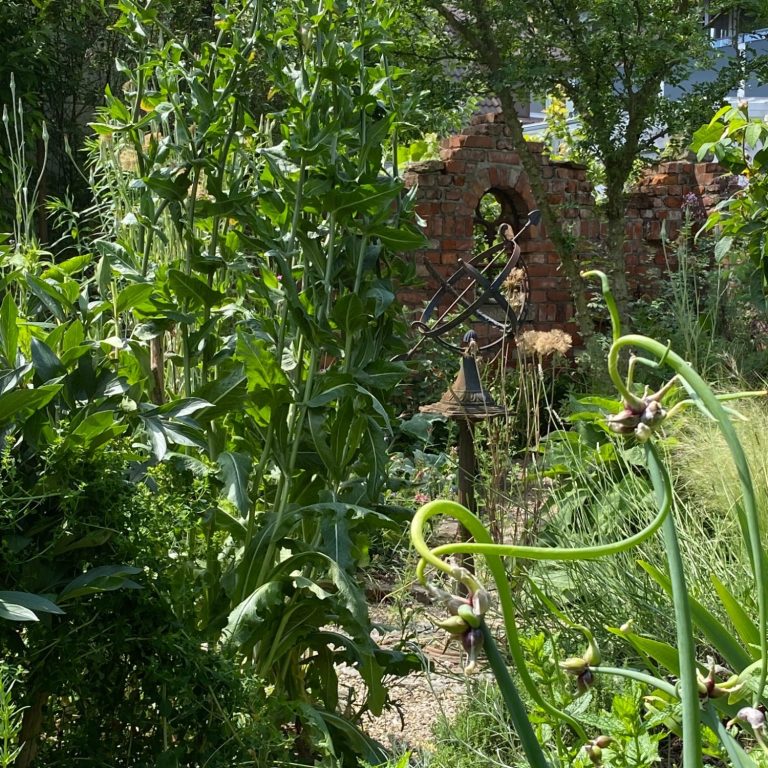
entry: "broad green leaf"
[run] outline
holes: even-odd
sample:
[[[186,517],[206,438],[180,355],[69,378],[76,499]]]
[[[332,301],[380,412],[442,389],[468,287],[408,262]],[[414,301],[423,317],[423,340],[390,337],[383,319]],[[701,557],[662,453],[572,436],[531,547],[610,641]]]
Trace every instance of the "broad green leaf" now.
[[[34,368],[41,381],[45,383],[49,381],[60,377],[66,375],[66,370],[59,359],[53,351],[48,345],[36,338],[32,338],[31,345],[31,355]]]
[[[149,298],[154,289],[154,285],[149,283],[134,283],[121,290],[118,295],[115,308],[118,314],[125,312],[141,305]]]
[[[206,282],[193,275],[188,275],[175,268],[168,271],[168,280],[171,290],[180,300],[189,302],[191,306],[202,306],[208,308],[220,304],[226,297],[221,293],[210,288]]]
[[[78,537],[71,535],[58,541],[52,552],[56,555],[76,550],[101,546],[109,540],[114,535],[115,531],[101,528],[92,531],[82,537]]]
[[[76,444],[88,450],[93,450],[126,431],[127,425],[116,419],[116,415],[111,409],[88,414],[67,435],[65,440]]]
[[[340,508],[336,507],[329,509],[327,513],[321,516],[320,529],[322,543],[321,550],[336,562],[340,568],[350,572],[354,569],[354,561],[352,557],[353,546],[349,531],[349,523],[347,517],[347,511],[345,507]]]
[[[4,423],[19,413],[29,409],[36,410],[44,406],[60,391],[62,384],[52,384],[30,389],[18,389],[0,394],[0,424]]]
[[[400,253],[426,247],[427,241],[425,235],[414,227],[406,225],[397,228],[384,226],[378,227],[371,231],[370,234],[378,238],[386,248],[395,253]]]
[[[9,291],[5,294],[0,311],[0,346],[3,354],[9,367],[15,367],[18,348],[18,328],[17,324],[18,316],[18,311],[11,292]]]
[[[67,315],[65,307],[66,301],[66,297],[64,296],[46,281],[42,280],[31,274],[26,275],[27,283],[31,291],[40,301],[47,310],[60,322],[66,322]]]
[[[273,352],[264,341],[249,334],[242,334],[238,336],[236,347],[236,357],[243,365],[248,384],[248,392],[255,403],[259,406],[267,407],[270,411],[280,404],[290,399],[289,385],[288,380]]]
[[[93,568],[70,581],[59,595],[59,600],[70,600],[74,598],[106,591],[112,591],[123,588],[137,589],[141,588],[137,583],[125,577],[141,573],[141,569],[136,567],[124,565],[108,565]]]
[[[716,261],[720,262],[727,258],[733,245],[734,239],[732,236],[722,236],[717,242],[714,250],[714,254]]]
[[[144,417],[140,417],[149,437],[153,454],[158,461],[162,461],[167,451],[167,442],[162,423],[158,417]]]
[[[747,645],[759,646],[760,640],[759,630],[737,599],[731,593],[727,588],[715,575],[711,574],[710,578],[721,602],[741,640]]]
[[[345,334],[352,335],[363,328],[367,322],[368,316],[361,299],[355,293],[350,293],[341,297],[335,302],[331,315],[333,320]]]
[[[337,194],[333,206],[337,214],[343,212],[349,215],[353,214],[360,215],[367,213],[377,213],[397,197],[400,192],[400,186],[388,182],[381,184],[363,184],[350,191],[342,192]]]
[[[312,664],[314,673],[320,681],[320,688],[319,697],[327,709],[333,711],[337,709],[338,703],[339,682],[335,664],[336,660],[335,653],[326,645],[319,644],[315,649],[315,653]]]
[[[354,750],[364,762],[372,766],[383,765],[387,762],[388,756],[386,750],[374,740],[365,734],[349,720],[335,713],[315,708],[308,704],[301,703],[300,708],[303,715],[318,725],[318,720],[322,722],[328,734],[329,744],[332,744],[332,736],[327,729],[331,729],[341,734],[342,741],[351,745]],[[372,713],[375,710],[370,706]]]
[[[247,380],[242,368],[238,367],[223,378],[213,380],[194,393],[196,398],[210,402],[212,406],[211,410],[205,414],[206,418],[213,418],[229,411],[240,409],[247,398]]]
[[[187,196],[190,184],[188,173],[182,173],[173,179],[156,176],[143,177],[142,180],[145,186],[157,194],[160,198],[180,202],[184,200]]]
[[[64,276],[70,276],[79,273],[92,264],[93,259],[91,255],[78,255],[70,258],[56,264],[45,270],[40,274],[43,279],[53,278],[58,279]]]
[[[270,581],[262,585],[234,608],[229,614],[227,624],[222,633],[224,639],[242,648],[253,643],[253,638],[264,631],[265,626],[282,608],[284,601],[284,583],[276,581]]]
[[[211,407],[212,403],[204,399],[197,397],[191,397],[189,398],[181,398],[156,407],[146,412],[147,416],[161,415],[170,418],[179,418],[189,416],[196,413],[201,410]]]
[[[243,542],[246,537],[247,531],[245,524],[225,510],[220,507],[216,507],[208,511],[203,518],[203,523],[207,525],[213,523],[215,530],[224,530],[232,536],[233,540],[239,543]]]
[[[8,620],[20,622],[27,621],[39,621],[37,615],[31,610],[23,606],[0,598],[0,617]]]
[[[335,480],[339,469],[334,455],[329,446],[326,431],[326,427],[329,415],[327,409],[317,408],[310,408],[307,415],[310,432],[315,449],[319,457],[328,470],[331,478]]]
[[[227,451],[219,455],[217,461],[220,468],[219,476],[223,483],[225,496],[238,510],[243,517],[247,516],[250,509],[249,488],[249,478],[251,470],[251,457],[243,453]]]
[[[12,591],[0,591],[0,601],[17,605],[38,613],[45,613],[61,615],[65,613],[62,609],[50,600],[39,595],[26,592]]]
[[[680,672],[679,654],[676,648],[666,643],[628,631],[623,631],[617,628],[607,627],[608,631],[627,640],[643,655],[649,657],[659,664],[663,669],[677,676]]]
[[[345,383],[332,386],[313,396],[310,400],[306,402],[306,406],[310,408],[318,408],[326,405],[336,400],[341,398],[348,392],[352,391],[353,387],[352,383]],[[321,384],[327,383],[321,380]]]

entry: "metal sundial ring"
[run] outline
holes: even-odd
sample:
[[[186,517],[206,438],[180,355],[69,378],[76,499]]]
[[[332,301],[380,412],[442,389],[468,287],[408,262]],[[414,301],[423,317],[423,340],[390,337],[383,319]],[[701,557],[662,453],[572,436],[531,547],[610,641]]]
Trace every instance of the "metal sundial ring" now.
[[[532,211],[525,226],[513,237],[505,239],[467,261],[459,259],[456,271],[447,278],[443,276],[427,261],[425,266],[439,284],[438,289],[426,306],[421,316],[413,325],[425,337],[434,339],[444,346],[458,352],[464,352],[462,347],[447,340],[445,335],[463,323],[482,322],[497,330],[499,334],[498,338],[478,348],[478,353],[495,347],[515,330],[524,313],[527,302],[527,291],[522,292],[522,304],[513,307],[504,291],[505,283],[515,269],[522,269],[525,278],[520,283],[527,286],[527,272],[517,240],[525,229],[539,220],[539,211]],[[505,316],[503,321],[492,316],[485,308],[491,304]],[[506,257],[500,269],[490,276],[490,272],[503,253]],[[449,306],[440,312],[441,304],[445,304],[446,299],[450,300]],[[469,281],[462,289],[461,281]]]

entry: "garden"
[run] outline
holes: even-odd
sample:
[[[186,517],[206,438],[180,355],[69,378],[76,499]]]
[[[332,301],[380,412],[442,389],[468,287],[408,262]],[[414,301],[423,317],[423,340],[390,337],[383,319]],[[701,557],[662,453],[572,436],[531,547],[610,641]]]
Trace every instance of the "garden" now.
[[[4,0],[0,71],[0,767],[219,768],[224,766],[638,768],[768,767],[768,342],[768,124],[757,102],[729,98],[766,85],[768,57],[750,46],[768,26],[763,2],[435,0]],[[536,207],[529,223],[507,220],[503,201],[479,194],[472,257],[421,268],[434,223],[408,168],[437,160],[492,96]],[[634,184],[659,160],[694,160],[718,168],[719,200],[680,196],[678,225],[658,235],[664,270],[632,274],[627,210]],[[537,275],[524,267],[534,248],[523,227],[539,227],[553,250],[551,269],[568,286],[567,321],[536,325]],[[553,196],[540,157],[582,174],[601,221],[593,238],[572,226],[574,204]],[[728,18],[738,56],[714,60],[711,30]],[[443,304],[409,299],[433,291],[429,275],[442,278]],[[529,133],[534,96],[545,104],[540,134]],[[474,416],[457,390],[474,386]],[[450,282],[459,267],[470,284]],[[510,259],[492,278],[500,253]]]

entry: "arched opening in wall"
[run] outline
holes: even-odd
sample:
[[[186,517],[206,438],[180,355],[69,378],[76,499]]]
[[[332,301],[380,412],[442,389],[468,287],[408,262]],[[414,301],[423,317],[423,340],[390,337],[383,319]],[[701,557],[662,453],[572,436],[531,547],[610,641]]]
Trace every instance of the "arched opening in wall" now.
[[[474,229],[474,252],[477,256],[518,232],[526,220],[527,211],[524,201],[517,195],[508,190],[491,188],[482,195],[477,205],[473,219]],[[485,313],[499,322],[507,324],[512,320],[521,323],[525,318],[530,293],[528,275],[522,256],[513,266],[503,284],[502,291],[507,304],[503,308],[491,298],[488,302],[484,302],[481,308]],[[488,264],[478,263],[480,269],[488,269],[491,274],[495,274],[503,265],[508,257],[505,251],[490,255]],[[510,313],[514,313],[514,318],[510,318]],[[491,260],[498,260],[495,265]],[[507,224],[511,229],[502,226]]]
[[[476,207],[473,219],[473,231],[475,243],[475,253],[479,253],[500,241],[500,227],[504,224],[510,225],[515,232],[519,229],[522,223],[520,214],[514,197],[507,191],[495,188],[491,188],[482,195]]]

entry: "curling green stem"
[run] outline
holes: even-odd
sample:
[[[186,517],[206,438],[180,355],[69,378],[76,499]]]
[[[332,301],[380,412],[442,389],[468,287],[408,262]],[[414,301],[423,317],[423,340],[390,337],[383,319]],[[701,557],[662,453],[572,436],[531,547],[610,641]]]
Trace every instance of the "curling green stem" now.
[[[656,469],[651,478],[662,484],[664,502],[660,504],[658,513],[648,526],[633,536],[618,542],[593,547],[569,548],[495,544],[480,520],[463,506],[453,501],[439,500],[428,503],[418,510],[412,521],[411,536],[414,547],[422,558],[417,567],[417,577],[425,583],[425,566],[429,564],[453,577],[457,577],[457,569],[442,559],[441,555],[464,553],[484,554],[498,591],[511,653],[523,683],[530,696],[546,711],[573,727],[582,738],[586,738],[582,726],[569,715],[557,709],[544,700],[529,674],[520,645],[515,619],[515,608],[501,558],[507,556],[541,560],[584,560],[624,551],[645,540],[657,530],[668,515],[671,505],[671,486],[665,470],[655,450],[649,446],[649,461]],[[476,541],[443,545],[431,551],[423,536],[428,519],[439,514],[449,515],[461,523]]]
[[[660,527],[669,514],[672,499],[671,482],[654,446],[648,444],[646,453],[653,483],[657,490],[658,512],[651,522],[637,534],[617,542],[589,547],[572,548],[495,544],[490,535],[479,519],[462,505],[449,500],[436,500],[421,507],[414,516],[411,527],[411,537],[414,547],[421,557],[417,567],[417,579],[426,583],[425,568],[429,564],[454,578],[458,576],[456,568],[442,559],[442,555],[464,553],[483,554],[498,590],[510,651],[526,691],[542,709],[570,726],[586,741],[586,735],[582,726],[570,715],[556,708],[544,699],[530,675],[520,644],[515,618],[516,610],[501,557],[516,557],[541,560],[585,560],[625,551],[647,539]],[[430,518],[439,514],[449,515],[462,524],[474,538],[475,542],[461,542],[430,549],[424,538],[424,531]]]
[[[440,500],[430,502],[419,509],[412,520],[411,535],[414,547],[422,558],[417,568],[417,574],[420,578],[427,563],[453,576],[455,568],[440,558],[450,554],[478,554],[502,557],[516,557],[535,560],[545,560],[572,561],[596,559],[626,551],[645,541],[659,529],[667,516],[671,507],[671,482],[656,449],[648,443],[646,453],[653,482],[655,477],[663,490],[664,500],[658,507],[657,513],[647,526],[632,536],[615,542],[585,547],[549,547],[494,543],[488,534],[478,537],[475,532],[479,526],[485,532],[483,525],[471,512],[456,502]],[[475,541],[451,543],[430,549],[423,538],[423,529],[429,519],[438,514],[451,515],[473,534]]]

